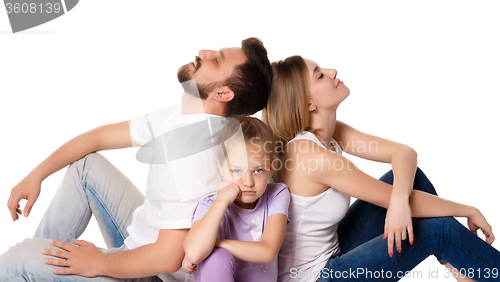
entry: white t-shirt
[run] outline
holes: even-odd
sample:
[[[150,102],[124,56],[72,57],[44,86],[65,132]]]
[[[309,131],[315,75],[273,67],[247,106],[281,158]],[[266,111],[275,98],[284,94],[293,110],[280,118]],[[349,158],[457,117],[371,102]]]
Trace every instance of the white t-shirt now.
[[[316,280],[330,257],[340,254],[340,249],[337,231],[338,223],[345,215],[349,207],[351,197],[331,188],[318,195],[310,197],[304,197],[292,194],[289,207],[289,215],[290,223],[288,224],[284,240],[278,256],[278,264],[279,270],[278,281],[283,282],[287,281],[300,282],[311,282]],[[312,140],[320,146],[326,148],[313,133],[307,132],[298,135],[289,142],[301,139]],[[333,138],[331,142],[337,153],[341,154],[341,148]]]
[[[213,133],[218,131],[227,122],[227,118],[205,114],[199,114],[181,115],[180,106],[177,106],[156,111],[133,119],[130,124],[130,132],[132,140],[143,147],[138,151],[137,159],[150,164],[147,187],[144,204],[135,210],[132,223],[127,229],[129,235],[125,240],[126,246],[131,250],[144,245],[156,242],[160,229],[182,229],[191,228],[193,214],[200,199],[207,195],[217,191],[221,178],[216,162],[216,158],[220,148],[213,139]],[[182,269],[175,274],[157,275],[165,281],[187,281],[188,277]]]

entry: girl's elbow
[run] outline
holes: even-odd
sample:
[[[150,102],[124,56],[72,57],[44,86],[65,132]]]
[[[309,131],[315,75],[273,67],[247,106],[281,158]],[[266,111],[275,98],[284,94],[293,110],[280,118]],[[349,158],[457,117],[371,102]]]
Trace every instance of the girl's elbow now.
[[[262,263],[268,264],[273,262],[275,260],[276,256],[267,256]]]
[[[199,251],[193,250],[186,250],[185,253],[185,258],[189,261],[194,264],[197,264],[204,260],[205,257]]]
[[[277,252],[271,251],[267,251],[263,253],[261,257],[262,261],[259,263],[263,263],[267,264],[271,263],[275,260],[277,256]]]

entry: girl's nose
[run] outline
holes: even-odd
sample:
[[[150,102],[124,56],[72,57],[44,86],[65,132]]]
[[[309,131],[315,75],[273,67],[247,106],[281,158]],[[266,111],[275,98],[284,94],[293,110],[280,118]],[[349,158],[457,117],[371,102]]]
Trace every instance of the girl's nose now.
[[[254,185],[253,177],[252,176],[250,172],[246,172],[243,176],[242,183],[243,181],[243,185],[245,185],[247,187],[253,187]]]

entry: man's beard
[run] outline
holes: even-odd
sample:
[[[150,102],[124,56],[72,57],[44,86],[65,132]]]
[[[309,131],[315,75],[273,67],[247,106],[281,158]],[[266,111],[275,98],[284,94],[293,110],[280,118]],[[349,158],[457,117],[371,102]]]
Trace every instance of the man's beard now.
[[[177,74],[178,80],[183,86],[185,92],[197,98],[200,98],[204,100],[208,98],[208,94],[217,88],[223,85],[222,81],[215,82],[207,84],[189,83],[187,82],[192,79],[192,75],[188,72],[191,67],[189,63],[180,67]],[[198,69],[196,67],[195,71]]]

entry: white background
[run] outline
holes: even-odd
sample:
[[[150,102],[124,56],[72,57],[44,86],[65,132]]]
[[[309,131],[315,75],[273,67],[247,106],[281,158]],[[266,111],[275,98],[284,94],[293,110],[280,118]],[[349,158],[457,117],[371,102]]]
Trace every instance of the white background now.
[[[49,177],[42,183],[42,192],[29,217],[13,223],[6,206],[11,189],[39,163],[58,147],[76,135],[101,125],[130,119],[147,112],[176,103],[173,97],[181,91],[175,76],[178,67],[193,60],[199,49],[217,49],[230,46],[239,46],[242,39],[253,35],[262,39],[272,61],[298,54],[317,61],[321,66],[338,69],[338,76],[351,90],[351,94],[339,109],[338,118],[362,131],[410,145],[419,153],[419,165],[431,180],[441,197],[479,207],[496,231],[500,224],[498,201],[498,176],[499,170],[498,129],[500,118],[498,106],[500,67],[499,17],[500,5],[495,1],[306,1],[300,4],[290,1],[233,1],[108,1],[82,1],[69,13],[53,21],[18,34],[12,34],[5,9],[0,7],[0,146],[2,150],[0,165],[0,253],[23,238],[32,236],[41,217],[61,181],[64,170]],[[136,148],[103,153],[144,192],[148,167],[135,161]],[[380,177],[390,166],[349,157],[354,163],[374,177]],[[439,269],[443,281],[443,268],[431,256],[416,268],[427,278],[429,270]],[[96,223],[92,222],[82,237],[104,248]],[[492,244],[499,249],[499,242]]]

